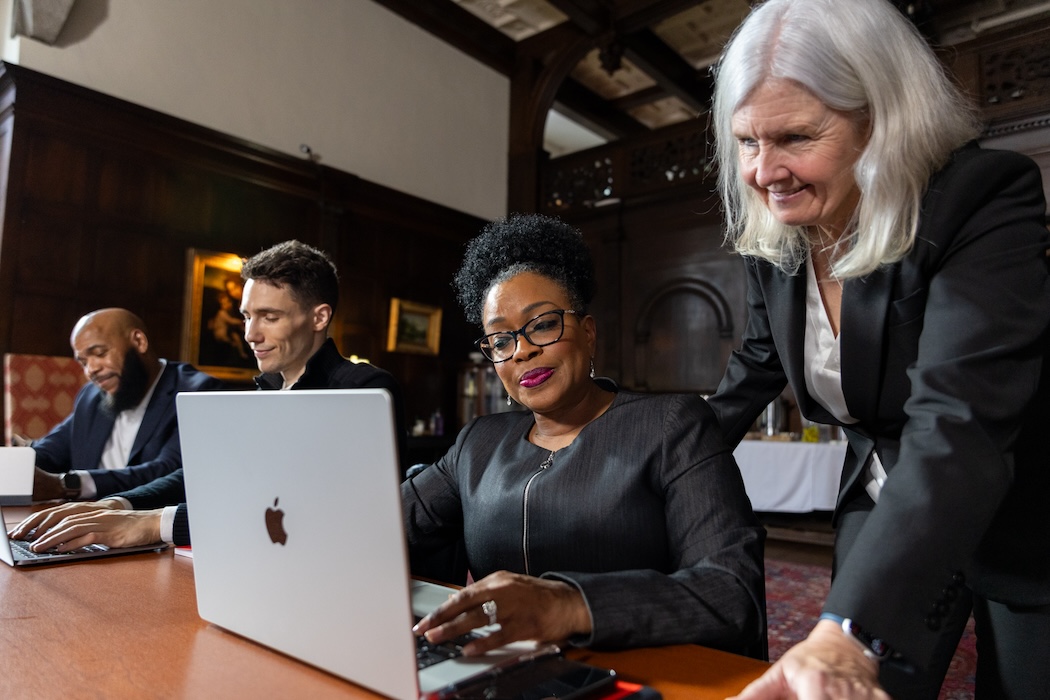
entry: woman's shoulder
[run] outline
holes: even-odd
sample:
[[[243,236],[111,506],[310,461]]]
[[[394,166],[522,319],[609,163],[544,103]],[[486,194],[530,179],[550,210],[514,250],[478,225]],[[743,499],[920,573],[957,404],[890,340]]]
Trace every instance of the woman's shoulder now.
[[[976,142],[971,142],[953,152],[947,163],[934,175],[929,192],[951,192],[957,187],[972,194],[973,188],[994,190],[1003,184],[1013,182],[1019,174],[1027,171],[1038,176],[1039,167],[1030,157],[1014,151],[1000,150],[982,147]]]
[[[662,418],[669,413],[686,414],[693,416],[709,413],[713,414],[703,397],[698,393],[676,392],[642,392],[627,390],[620,390],[613,402],[611,409],[615,408],[626,414],[636,414]]]
[[[513,410],[504,412],[479,416],[466,423],[457,433],[455,443],[442,460],[454,464],[461,458],[475,459],[491,453],[510,442],[523,440],[534,420],[531,412],[523,410]]]
[[[1030,218],[1041,230],[1045,207],[1040,170],[1036,163],[1023,154],[982,148],[972,142],[954,152],[948,163],[933,176],[922,204],[922,228],[917,238],[929,245],[916,245],[916,250],[935,246],[943,252],[946,248],[947,239],[958,239],[957,233],[965,227],[978,232],[1001,219],[1001,211],[1005,206],[1014,210],[1016,219]],[[986,210],[988,215],[981,216],[981,212]]]
[[[655,450],[654,455],[670,448],[677,457],[667,462],[657,461],[664,466],[677,469],[711,457],[716,457],[728,452],[717,418],[703,396],[698,393],[684,392],[647,393],[631,391],[621,391],[610,408],[602,417],[602,425],[590,436],[603,438],[637,454]]]
[[[1033,160],[1028,156],[1020,152],[986,147],[975,141],[971,141],[956,149],[950,157],[949,163],[964,166],[971,163],[982,163],[993,162],[1014,163],[1020,165],[1034,164]]]

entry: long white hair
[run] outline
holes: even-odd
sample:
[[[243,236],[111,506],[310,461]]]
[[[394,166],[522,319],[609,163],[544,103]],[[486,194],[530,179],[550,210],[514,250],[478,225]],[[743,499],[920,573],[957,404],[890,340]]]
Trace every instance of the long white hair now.
[[[841,253],[832,269],[839,278],[863,276],[906,255],[914,243],[922,198],[931,175],[945,164],[953,151],[981,132],[974,109],[951,82],[937,58],[913,25],[886,0],[769,0],[751,12],[731,38],[717,66],[713,116],[720,189],[727,224],[726,239],[742,254],[762,258],[793,274],[805,263],[809,241],[805,228],[782,225],[771,214],[758,195],[744,183],[739,171],[738,146],[731,127],[732,115],[759,85],[772,78],[797,82],[829,108],[868,120],[870,136],[853,172],[861,197],[852,221],[839,243]]]

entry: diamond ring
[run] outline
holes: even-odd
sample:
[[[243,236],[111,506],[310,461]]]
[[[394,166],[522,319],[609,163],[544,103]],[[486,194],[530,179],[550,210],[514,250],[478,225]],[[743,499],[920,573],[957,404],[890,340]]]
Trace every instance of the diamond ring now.
[[[482,612],[487,616],[489,625],[493,625],[497,624],[497,606],[494,600],[488,600],[483,603],[481,607]]]

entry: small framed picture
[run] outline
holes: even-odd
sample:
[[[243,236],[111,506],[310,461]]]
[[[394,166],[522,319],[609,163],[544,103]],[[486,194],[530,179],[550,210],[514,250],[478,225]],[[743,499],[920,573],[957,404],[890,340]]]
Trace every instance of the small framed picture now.
[[[441,321],[442,312],[440,308],[392,297],[391,301],[387,351],[435,355],[439,352]]]
[[[192,249],[187,250],[187,268],[182,337],[182,357],[199,369],[221,379],[236,381],[250,381],[259,371],[252,352],[245,340],[243,319],[239,311],[244,283],[240,276],[242,258],[235,254]]]

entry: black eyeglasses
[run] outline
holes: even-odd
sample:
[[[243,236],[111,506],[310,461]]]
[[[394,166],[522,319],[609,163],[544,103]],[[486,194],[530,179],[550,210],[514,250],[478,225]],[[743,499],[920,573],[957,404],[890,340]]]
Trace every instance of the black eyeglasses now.
[[[533,345],[540,347],[550,345],[560,340],[564,331],[564,314],[577,314],[577,311],[565,309],[546,311],[530,320],[518,330],[493,333],[480,338],[474,342],[489,360],[495,363],[505,362],[513,356],[516,350],[518,337],[522,336]]]

